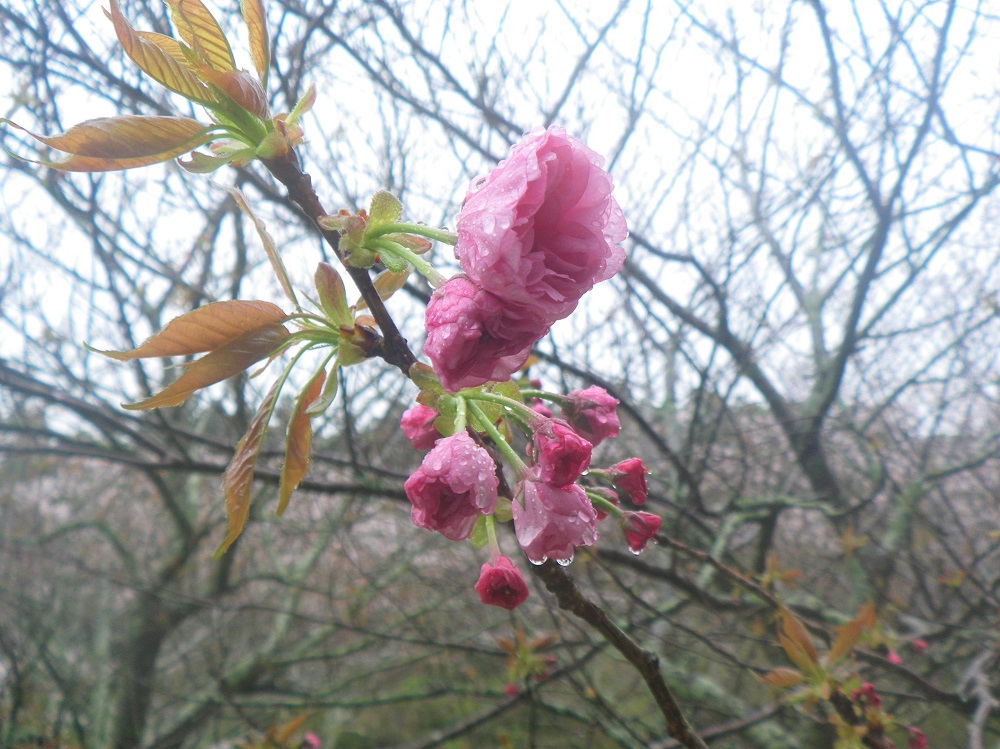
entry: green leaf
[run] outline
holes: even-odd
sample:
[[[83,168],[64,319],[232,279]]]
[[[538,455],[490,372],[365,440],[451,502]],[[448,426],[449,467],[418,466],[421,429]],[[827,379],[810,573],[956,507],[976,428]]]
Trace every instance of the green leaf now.
[[[165,0],[170,10],[172,19],[179,35],[194,51],[197,56],[217,71],[236,71],[235,61],[229,43],[217,21],[200,0]]]
[[[279,490],[279,504],[276,512],[280,517],[286,508],[291,495],[304,478],[310,465],[312,432],[308,408],[322,392],[326,373],[324,369],[320,369],[305,386],[297,398],[287,426],[285,459],[281,472]]]
[[[42,165],[61,171],[98,172],[127,169],[166,161],[193,149],[212,139],[214,128],[205,126],[192,119],[180,117],[128,116],[93,119],[74,126],[64,133],[54,136],[37,135],[6,119],[1,121],[25,132],[51,148],[71,154],[69,158],[59,161],[39,160]]]
[[[371,201],[368,213],[369,214],[368,223],[368,227],[376,227],[384,224],[397,222],[402,213],[402,205],[398,199],[388,191],[382,190],[375,193]]]
[[[308,406],[305,411],[306,415],[312,417],[320,415],[326,411],[335,400],[338,391],[339,381],[338,373],[339,367],[339,362],[336,362],[327,379],[321,395]]]
[[[223,476],[228,531],[226,536],[215,552],[216,560],[223,555],[242,532],[248,519],[251,501],[251,490],[255,466],[282,381],[280,378],[274,384],[259,407],[249,427],[235,449],[234,455]]]
[[[487,522],[486,516],[479,516],[476,521],[470,536],[469,540],[475,548],[482,548],[488,543]]]
[[[840,628],[838,636],[826,657],[826,663],[829,667],[844,658],[854,647],[865,630],[871,628],[876,622],[875,610],[872,602],[866,602],[860,609],[856,617]]]
[[[129,351],[109,351],[91,350],[118,361],[127,361],[140,358],[182,356],[211,351],[235,339],[246,332],[257,329],[266,324],[283,322],[288,318],[285,312],[271,302],[261,301],[232,300],[208,304],[176,318],[136,348]]]
[[[241,372],[254,363],[269,356],[281,347],[288,339],[290,334],[284,326],[277,323],[268,323],[241,335],[187,366],[184,372],[177,380],[154,396],[134,404],[122,405],[127,410],[143,410],[181,405],[193,392],[221,381]]]
[[[354,321],[347,304],[346,293],[346,288],[338,272],[327,263],[322,262],[318,264],[314,277],[315,286],[322,309],[328,318],[337,325],[342,327],[353,326]]]

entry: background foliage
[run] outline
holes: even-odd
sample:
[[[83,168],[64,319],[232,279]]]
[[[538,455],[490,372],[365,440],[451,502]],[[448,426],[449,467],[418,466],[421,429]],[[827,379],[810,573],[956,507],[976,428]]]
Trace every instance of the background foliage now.
[[[303,160],[326,204],[356,211],[381,187],[396,193],[413,219],[450,226],[471,177],[486,172],[527,129],[556,122],[606,156],[631,228],[626,269],[540,343],[531,374],[554,390],[601,384],[622,400],[623,433],[604,458],[640,454],[653,470],[650,501],[671,540],[636,557],[611,533],[570,568],[582,588],[643,646],[656,652],[691,721],[712,747],[833,746],[822,706],[804,713],[753,677],[787,664],[764,592],[774,593],[808,623],[818,644],[871,600],[878,618],[852,658],[902,724],[920,725],[935,746],[997,747],[997,616],[1000,585],[1000,298],[996,47],[1000,24],[985,2],[740,2],[503,3],[270,0],[272,108],[285,111],[315,82],[320,102],[307,119]],[[396,425],[416,390],[388,367],[373,361],[344,373],[338,402],[318,431],[313,471],[281,520],[273,518],[280,445],[259,472],[254,519],[246,534],[219,563],[210,559],[225,527],[218,479],[262,392],[256,381],[238,377],[175,409],[135,415],[117,405],[149,396],[176,375],[157,362],[109,363],[81,347],[130,349],[177,314],[212,300],[280,297],[257,236],[227,192],[170,164],[117,175],[61,175],[6,156],[2,162],[0,288],[0,746],[205,747],[252,739],[299,714],[327,746],[672,746],[643,682],[596,636],[558,609],[540,584],[516,616],[480,606],[472,589],[481,555],[412,528],[401,486],[416,457]],[[84,118],[119,114],[195,114],[185,102],[148,82],[124,59],[98,3],[15,0],[0,6],[0,61],[10,87],[6,115],[39,132],[55,133]],[[274,236],[298,287],[305,288],[325,249],[273,180],[254,164],[212,178],[245,191]],[[519,683],[512,698],[502,638],[514,641],[519,628],[540,650],[549,678]],[[426,286],[415,280],[389,309],[418,348]],[[154,0],[121,3],[136,26],[169,33],[168,12]],[[237,3],[217,7],[227,33],[239,30]],[[3,146],[19,155],[32,154],[19,132],[7,130]]]

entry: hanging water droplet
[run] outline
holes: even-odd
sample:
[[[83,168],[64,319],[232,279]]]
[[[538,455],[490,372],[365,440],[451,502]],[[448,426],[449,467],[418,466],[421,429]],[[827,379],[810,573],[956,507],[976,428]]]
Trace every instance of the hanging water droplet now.
[[[629,546],[629,550],[634,556],[638,556],[642,553],[643,549],[642,548],[638,549],[633,548]]]
[[[543,556],[540,560],[536,560],[529,557],[529,561],[532,565],[539,566],[543,565],[547,561],[547,557]]]
[[[563,567],[567,567],[571,564],[573,560],[572,554],[569,558],[555,560],[558,565]]]

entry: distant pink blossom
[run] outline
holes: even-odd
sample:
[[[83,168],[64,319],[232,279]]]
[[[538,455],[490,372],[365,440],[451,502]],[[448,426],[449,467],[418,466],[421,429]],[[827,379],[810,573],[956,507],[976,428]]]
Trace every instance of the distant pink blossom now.
[[[465,200],[457,222],[458,243],[454,251],[464,272],[478,285],[505,300],[507,304],[533,310],[550,323],[568,316],[586,291],[617,273],[624,261],[624,252],[619,244],[628,234],[623,212],[612,196],[613,180],[603,168],[603,158],[556,126],[529,132],[488,176],[474,182]]]
[[[308,732],[303,736],[302,749],[320,749],[321,745],[319,737],[314,732]]]
[[[498,482],[495,464],[486,450],[476,444],[465,431],[440,439],[432,450],[425,456],[421,465],[405,482],[404,489],[412,505],[411,518],[416,526],[439,532],[451,540],[463,540],[469,536],[478,517],[492,513],[496,507]]]
[[[886,660],[890,663],[895,665],[899,665],[903,663],[902,657],[895,651],[890,649],[886,655]]]
[[[910,647],[919,655],[921,655],[925,653],[928,647],[928,643],[922,639],[914,639],[909,642]]]
[[[597,514],[582,488],[575,484],[562,487],[555,487],[540,481],[536,466],[535,472],[520,484],[519,497],[512,504],[514,526],[517,539],[531,561],[539,563],[546,559],[571,560],[576,546],[588,546],[594,543],[598,536],[595,528]]]
[[[647,477],[647,471],[642,462],[639,458],[629,458],[607,469],[607,475],[619,491],[626,494],[634,505],[639,506],[644,504],[648,496]]]
[[[508,696],[513,697],[518,695],[519,690],[516,684],[511,682],[504,685],[503,689],[503,693]]]
[[[547,332],[551,321],[546,322],[534,314],[521,312],[509,307],[500,298],[482,289],[465,277],[456,275],[434,292],[425,314],[427,337],[424,349],[443,387],[450,392],[483,384],[489,381],[504,381],[523,366],[530,352],[531,346]]]
[[[416,449],[423,450],[432,448],[441,435],[434,427],[434,422],[440,414],[434,409],[422,404],[418,404],[402,413],[401,428]]]
[[[542,421],[535,431],[531,447],[538,465],[540,480],[548,484],[559,487],[574,483],[589,466],[593,446],[572,429],[567,423],[553,419]]]
[[[921,730],[915,727],[908,727],[908,731],[910,735],[909,744],[909,749],[927,749],[928,743],[926,736]]]
[[[475,588],[484,604],[496,606],[512,610],[525,601],[529,594],[528,588],[521,573],[506,556],[498,555],[495,559],[482,565],[480,576]]]
[[[624,512],[622,520],[623,528],[629,548],[636,553],[643,551],[648,543],[652,540],[662,523],[662,519],[658,516],[645,512]]]
[[[852,691],[850,696],[851,700],[861,705],[867,704],[874,708],[880,707],[882,703],[881,697],[878,695],[874,685],[870,682],[863,682],[860,687]]]
[[[563,416],[577,432],[595,446],[605,439],[616,437],[621,429],[616,409],[619,402],[602,388],[597,386],[592,386],[585,389],[571,392],[566,396],[562,406]]]

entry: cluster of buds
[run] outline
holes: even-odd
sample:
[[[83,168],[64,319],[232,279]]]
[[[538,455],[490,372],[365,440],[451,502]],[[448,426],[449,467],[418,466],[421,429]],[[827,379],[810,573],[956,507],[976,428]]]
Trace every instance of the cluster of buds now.
[[[403,413],[401,427],[416,449],[431,448],[405,485],[414,524],[456,541],[471,538],[490,548],[491,560],[483,565],[476,589],[484,603],[514,609],[529,595],[526,584],[510,558],[501,553],[495,524],[512,519],[516,540],[531,563],[540,564],[549,559],[568,565],[577,547],[592,545],[599,537],[598,522],[612,516],[624,532],[629,547],[638,554],[661,527],[658,515],[621,509],[619,496],[639,507],[647,498],[646,470],[639,458],[631,458],[606,469],[590,469],[593,446],[618,433],[617,400],[597,386],[560,396],[533,389],[516,391],[521,397],[505,395],[501,388],[466,391],[453,395],[438,392],[437,405],[450,416],[421,403]],[[503,457],[514,477],[512,495],[503,499],[498,495],[503,468],[487,448],[489,444]],[[541,397],[560,406],[562,418],[542,415],[525,403],[525,398]],[[527,460],[523,460],[511,444],[515,430],[525,436]]]

